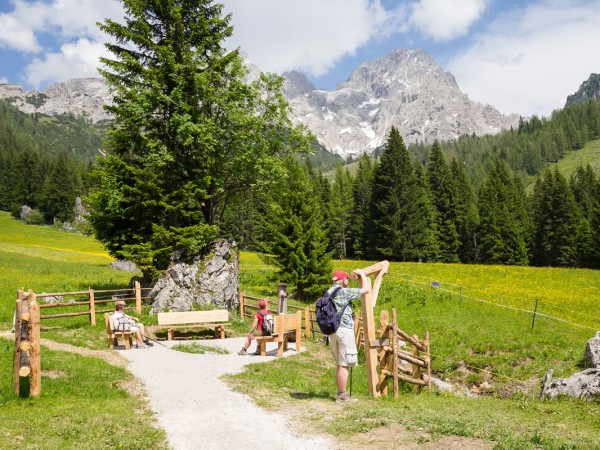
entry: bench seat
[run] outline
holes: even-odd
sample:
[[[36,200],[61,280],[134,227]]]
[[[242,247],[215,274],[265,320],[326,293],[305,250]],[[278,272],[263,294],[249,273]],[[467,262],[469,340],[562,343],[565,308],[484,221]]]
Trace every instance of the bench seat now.
[[[125,348],[128,350],[132,347],[132,335],[131,331],[115,331],[113,326],[112,317],[109,313],[104,313],[106,328],[110,350],[114,350],[115,340],[118,346],[118,340],[120,339],[124,341]]]
[[[167,332],[167,340],[174,340],[174,330],[180,328],[214,328],[215,332],[215,338],[225,339],[225,326],[228,325],[229,313],[227,310],[212,310],[208,311],[167,312],[158,313],[158,328],[166,328]]]
[[[261,356],[266,356],[266,342],[278,342],[278,357],[283,357],[283,351],[288,349],[288,341],[295,340],[296,346],[295,351],[300,353],[301,345],[301,333],[302,329],[301,325],[302,319],[302,314],[300,310],[296,313],[292,314],[280,314],[274,317],[274,332],[269,336],[258,336],[255,338],[260,351]]]

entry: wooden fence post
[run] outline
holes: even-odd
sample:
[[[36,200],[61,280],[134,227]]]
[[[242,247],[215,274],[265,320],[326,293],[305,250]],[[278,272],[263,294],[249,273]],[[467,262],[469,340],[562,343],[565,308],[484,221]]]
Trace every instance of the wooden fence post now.
[[[397,322],[396,309],[392,307],[392,339],[391,337],[392,345],[393,371],[393,393],[394,397],[398,397],[399,393],[398,372],[399,369],[398,364],[398,327]]]
[[[413,363],[412,368],[412,377],[417,380],[421,379],[421,375],[420,366],[416,364]],[[419,356],[419,350],[417,346],[413,345],[412,354],[413,358],[418,358]],[[417,384],[413,384],[413,391],[415,392],[419,392],[421,388],[421,386]],[[417,335],[412,335],[413,339],[418,342],[419,340]]]
[[[96,326],[95,308],[95,304],[94,291],[90,287],[89,292],[89,305],[90,323],[92,326]]]
[[[287,291],[286,293],[287,284],[285,283],[279,283],[278,286],[278,314],[287,314]]]
[[[311,328],[310,311],[308,307],[305,307],[305,336],[307,339],[311,337]]]
[[[30,351],[30,365],[31,369],[30,388],[31,395],[34,397],[39,397],[41,393],[41,367],[40,344],[40,308],[35,295],[30,289],[28,298],[29,306],[30,320],[31,330],[29,338],[29,342],[31,346]]]
[[[240,292],[239,296],[240,298],[239,307],[240,305],[240,315],[241,319],[244,319],[245,317],[245,294],[244,292]]]
[[[14,367],[13,381],[15,394],[19,396],[20,390],[20,377],[19,373],[21,356],[21,331],[22,321],[21,316],[22,306],[23,292],[20,288],[17,292],[17,296],[15,308],[15,319],[14,328],[15,338],[14,361],[13,365]]]
[[[136,312],[137,314],[141,314],[142,310],[141,309],[141,285],[139,281],[135,281],[134,283],[135,293],[135,302]]]

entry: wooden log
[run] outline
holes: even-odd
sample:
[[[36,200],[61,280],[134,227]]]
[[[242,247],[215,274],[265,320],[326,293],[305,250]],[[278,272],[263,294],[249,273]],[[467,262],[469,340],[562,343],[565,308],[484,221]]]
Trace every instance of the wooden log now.
[[[20,391],[19,366],[21,355],[20,345],[21,343],[21,327],[22,323],[21,316],[21,307],[23,294],[23,290],[17,290],[17,298],[15,306],[15,322],[14,326],[15,332],[15,343],[13,365],[13,386],[15,395],[19,395]]]
[[[424,345],[417,339],[419,338],[409,336],[409,335],[400,329],[398,329],[398,335],[405,341],[422,351],[426,351]]]
[[[29,313],[21,313],[20,315],[20,319],[23,321],[28,322],[30,321],[30,318]]]
[[[244,319],[245,317],[245,303],[244,299],[245,295],[244,292],[240,292],[239,296],[240,300],[239,304],[240,310],[240,315],[241,319]]]
[[[39,305],[36,299],[36,295],[30,290],[28,301],[31,318],[30,327],[30,336],[29,341],[31,345],[31,348],[29,352],[31,372],[30,381],[30,392],[33,397],[39,397],[41,394],[41,367],[40,344],[40,314]]]
[[[412,357],[416,360],[411,362],[412,364],[413,371],[412,375],[414,379],[418,379],[421,380],[421,373],[420,368],[423,367],[420,363],[424,363],[418,358],[419,354],[419,349],[417,346],[413,346],[412,353]],[[419,392],[422,385],[418,383],[413,383],[415,384],[414,389],[415,392]],[[415,335],[413,335],[413,340],[418,343],[418,337]]]
[[[89,312],[90,318],[89,316],[90,323],[92,326],[96,326],[95,307],[94,297],[94,293],[93,289],[89,289]]]
[[[21,377],[26,377],[30,375],[31,371],[30,367],[28,366],[23,366],[18,369],[18,376]]]
[[[431,385],[431,365],[430,350],[429,331],[426,331],[425,336],[426,355],[427,369],[427,376],[428,388],[430,392],[432,388]]]
[[[393,364],[392,368],[393,374],[393,394],[395,398],[398,397],[399,393],[398,376],[397,378],[399,365],[398,358],[398,328],[397,321],[396,310],[394,307],[392,310],[392,352]]]
[[[427,383],[423,380],[419,378],[419,379],[408,376],[402,375],[403,374],[398,374],[397,376],[400,380],[408,382],[415,385],[419,387],[422,386],[426,386]]]
[[[134,282],[135,296],[135,310],[137,314],[141,314],[142,313],[141,304],[141,286],[138,280]]]
[[[312,333],[311,332],[311,324],[310,311],[309,307],[304,309],[304,313],[305,319],[304,317],[305,323],[305,338],[310,338]]]
[[[27,352],[30,350],[31,346],[29,342],[28,341],[24,341],[19,344],[19,349],[23,352]]]
[[[425,368],[427,365],[426,361],[424,361],[418,356],[418,352],[415,357],[415,353],[409,354],[406,352],[398,350],[398,358],[399,358],[412,364],[416,366]]]

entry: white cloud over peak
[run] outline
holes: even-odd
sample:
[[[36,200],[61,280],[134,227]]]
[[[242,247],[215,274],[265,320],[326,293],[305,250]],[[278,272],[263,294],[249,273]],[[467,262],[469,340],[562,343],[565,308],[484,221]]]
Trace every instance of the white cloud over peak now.
[[[375,37],[386,33],[394,17],[383,8],[379,0],[252,0],[225,0],[226,11],[233,13],[234,34],[228,45],[232,47],[240,46],[262,70],[276,72],[299,69],[316,76],[324,75],[344,56],[354,54],[357,49]]]
[[[597,44],[600,40],[600,1],[584,2],[562,2],[547,0],[499,17],[468,47],[447,64],[446,68],[455,75],[461,90],[468,92],[471,99],[492,105],[505,114],[517,112],[523,115],[541,114],[547,116],[555,109],[563,107],[567,96],[577,90],[580,83],[587,79],[591,73],[600,72],[600,54],[597,50]]]
[[[435,40],[450,40],[464,35],[468,32],[469,28],[476,20],[480,18],[486,7],[489,2],[488,0],[462,0],[458,1],[438,0],[422,0],[412,5],[412,10],[410,15],[409,22],[413,27]]]
[[[34,86],[39,86],[43,83],[72,78],[81,78],[98,77],[99,60],[100,56],[107,56],[105,48],[102,43],[95,42],[82,38],[73,43],[69,43],[62,45],[59,52],[46,53],[43,58],[36,58],[25,69],[27,82]]]

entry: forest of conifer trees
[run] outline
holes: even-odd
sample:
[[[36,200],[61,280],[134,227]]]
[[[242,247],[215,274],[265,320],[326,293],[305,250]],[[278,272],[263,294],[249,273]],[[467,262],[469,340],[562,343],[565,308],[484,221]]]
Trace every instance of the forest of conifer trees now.
[[[581,149],[588,141],[600,138],[600,102],[591,101],[556,111],[551,118],[522,120],[518,128],[492,136],[464,136],[454,141],[406,146],[396,129],[391,128],[385,145],[377,151],[378,159],[362,155],[354,164],[354,171],[340,163],[328,176],[302,157],[287,162],[288,178],[277,181],[267,190],[257,190],[234,199],[217,220],[221,235],[234,238],[242,249],[286,253],[303,246],[296,257],[321,259],[336,258],[388,259],[394,261],[428,261],[600,268],[600,180],[591,166],[581,166],[569,177],[547,165]],[[0,101],[0,209],[17,213],[23,204],[37,210],[37,223],[73,221],[75,197],[85,195],[88,185],[86,175],[94,146],[100,147],[100,134],[96,128],[90,131],[83,122],[62,141],[50,135],[38,118],[23,114]],[[526,195],[524,187],[526,179],[536,176],[534,189]]]

